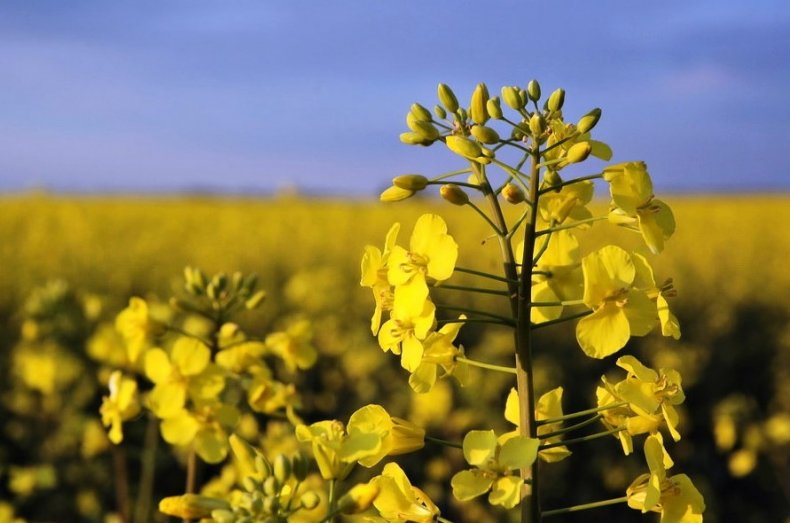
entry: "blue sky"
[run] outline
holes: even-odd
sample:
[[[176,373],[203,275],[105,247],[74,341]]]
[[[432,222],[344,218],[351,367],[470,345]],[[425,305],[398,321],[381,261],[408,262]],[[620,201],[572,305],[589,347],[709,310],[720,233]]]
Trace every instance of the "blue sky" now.
[[[459,167],[458,160],[438,147],[426,149],[401,145],[397,135],[405,129],[404,115],[413,101],[433,105],[438,81],[448,83],[466,100],[476,82],[485,81],[491,90],[537,78],[547,93],[560,85],[567,90],[565,115],[571,120],[597,105],[605,110],[595,136],[613,145],[616,161],[646,159],[659,191],[757,191],[790,189],[786,156],[790,150],[790,4],[784,0],[711,0],[646,2],[570,0],[557,2],[436,0],[430,2],[369,0],[137,0],[133,2],[4,0],[0,5],[0,192],[40,188],[71,191],[150,191],[207,190],[268,192],[294,186],[311,193],[371,195],[395,175],[414,171],[429,175]]]

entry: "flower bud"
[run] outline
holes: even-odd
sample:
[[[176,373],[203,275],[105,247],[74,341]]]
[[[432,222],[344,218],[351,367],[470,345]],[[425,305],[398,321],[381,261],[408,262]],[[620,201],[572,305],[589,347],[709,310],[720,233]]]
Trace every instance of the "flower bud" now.
[[[304,454],[300,453],[293,458],[293,474],[295,478],[299,481],[304,481],[308,474],[309,464],[307,458]]]
[[[441,119],[445,119],[447,117],[447,113],[444,108],[443,108],[439,105],[435,105],[434,108],[434,113],[437,117]]]
[[[410,145],[430,145],[431,141],[426,141],[424,137],[420,134],[412,131],[413,132],[407,132],[401,133],[399,137],[401,142]]]
[[[506,201],[512,204],[517,204],[525,201],[525,195],[522,189],[518,186],[512,183],[507,183],[503,188],[501,192]]]
[[[576,125],[578,132],[583,134],[588,132],[593,129],[599,120],[601,115],[601,108],[595,108],[589,112],[580,119]]]
[[[547,170],[544,175],[544,185],[548,187],[558,186],[563,182],[560,176],[557,171],[553,170]]]
[[[541,93],[541,89],[539,83],[534,79],[529,81],[527,88],[527,92],[529,97],[532,101],[536,101],[540,99]]]
[[[213,510],[230,510],[230,505],[226,501],[196,494],[183,494],[185,495],[165,497],[159,502],[159,510],[165,514],[186,519],[192,519],[205,518],[210,516]]]
[[[476,124],[481,125],[487,121],[489,117],[486,106],[489,96],[487,88],[484,83],[479,83],[472,94],[469,110],[470,115],[472,119]]]
[[[300,498],[300,502],[302,507],[306,510],[311,510],[317,507],[320,503],[320,498],[316,492],[312,491],[308,491],[303,494]]]
[[[432,116],[429,110],[423,106],[418,103],[413,103],[410,109],[410,113],[414,115],[417,120],[432,122]]]
[[[236,523],[236,517],[231,510],[222,509],[218,509],[211,512],[211,517],[215,522],[220,523]]]
[[[501,90],[502,98],[508,106],[515,110],[519,110],[523,108],[525,104],[525,101],[520,95],[518,88],[513,86],[504,86]]]
[[[455,205],[466,205],[469,201],[469,197],[462,188],[454,184],[446,184],[441,186],[439,191],[442,198]]]
[[[499,97],[494,97],[489,99],[486,105],[487,112],[491,118],[496,119],[503,119],[503,114],[501,108],[500,101]]]
[[[255,273],[249,273],[245,278],[243,284],[243,289],[248,293],[253,291],[257,285],[258,279],[258,275]]]
[[[281,483],[285,483],[291,474],[291,463],[287,456],[282,454],[278,454],[275,458],[273,464],[273,474],[276,479]]]
[[[391,202],[400,201],[408,198],[414,195],[416,191],[407,190],[393,185],[380,194],[380,201],[385,202]]]
[[[542,115],[536,112],[530,119],[529,126],[532,136],[536,138],[540,137],[546,129],[546,124],[545,120]]]
[[[393,185],[400,188],[412,191],[418,191],[423,190],[427,186],[428,180],[425,176],[414,174],[408,175],[401,175],[393,178]]]
[[[413,112],[408,112],[406,119],[407,125],[411,130],[413,132],[421,138],[423,142],[433,142],[438,138],[440,134],[439,132],[430,121],[421,120],[416,117]]]
[[[457,99],[451,88],[445,84],[438,84],[438,97],[443,106],[451,113],[454,113],[458,110],[459,106]]]
[[[590,154],[592,148],[590,142],[582,142],[576,143],[570,147],[568,151],[566,156],[566,160],[568,164],[578,163],[584,161]]]
[[[280,481],[273,475],[268,477],[263,481],[262,488],[263,492],[268,496],[273,496],[278,493],[281,487]]]
[[[479,144],[462,136],[451,135],[446,137],[446,146],[452,151],[468,159],[475,160],[482,154],[482,150]]]
[[[263,301],[266,297],[266,291],[260,290],[251,297],[245,301],[245,308],[248,310],[252,310],[258,307]]]
[[[338,507],[343,514],[354,514],[362,512],[369,508],[380,492],[380,488],[378,484],[374,483],[367,483],[365,484],[358,484],[353,487],[344,495],[338,501]]]
[[[471,134],[480,142],[486,144],[494,144],[499,142],[500,138],[497,132],[492,128],[481,125],[476,125],[471,128]]]
[[[550,95],[547,103],[547,107],[550,111],[555,112],[559,111],[562,107],[564,103],[565,93],[565,89],[559,88],[554,91]]]
[[[245,490],[250,493],[260,490],[262,484],[258,480],[251,476],[247,476],[242,479],[241,484],[244,489]]]
[[[231,279],[231,287],[234,292],[238,292],[242,289],[243,281],[243,273],[237,271],[232,274]]]

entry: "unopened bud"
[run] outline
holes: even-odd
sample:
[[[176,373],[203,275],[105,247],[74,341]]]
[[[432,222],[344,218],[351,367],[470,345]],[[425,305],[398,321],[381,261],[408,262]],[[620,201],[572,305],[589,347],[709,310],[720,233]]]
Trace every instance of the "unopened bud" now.
[[[232,274],[231,279],[231,287],[235,293],[241,290],[243,285],[243,277],[244,279],[242,272],[237,271]]]
[[[250,493],[255,492],[261,489],[261,482],[251,476],[246,476],[241,480],[241,484],[244,489],[245,490]]]
[[[278,454],[275,458],[273,464],[273,474],[276,479],[281,483],[285,483],[291,474],[291,463],[287,456],[282,454]]]
[[[228,502],[206,496],[195,494],[183,494],[185,495],[165,497],[159,502],[159,511],[165,514],[186,519],[196,519],[210,517],[212,510],[228,510],[231,508]]]
[[[525,101],[520,95],[518,88],[514,86],[504,86],[501,90],[502,98],[508,106],[515,110],[519,110],[523,108],[525,104]]]
[[[221,292],[227,288],[228,278],[224,272],[220,272],[213,277],[211,283],[216,286],[217,290]]]
[[[500,138],[497,132],[492,128],[481,125],[476,125],[471,128],[471,134],[480,142],[486,144],[494,144],[499,142]]]
[[[253,291],[257,285],[258,279],[258,275],[255,273],[249,273],[245,278],[243,284],[243,289],[248,293]]]
[[[308,491],[303,494],[300,498],[301,507],[307,510],[311,510],[317,507],[320,503],[320,498],[316,492],[312,491]]]
[[[538,113],[534,113],[530,119],[529,123],[529,127],[532,135],[536,138],[540,137],[546,129],[546,123],[544,117]]]
[[[458,110],[459,106],[457,99],[454,93],[450,87],[445,84],[438,84],[438,96],[440,101],[444,106],[449,113],[454,113]]]
[[[583,134],[588,132],[593,129],[598,122],[601,116],[601,108],[595,108],[582,117],[578,122],[576,126],[578,132]]]
[[[529,81],[527,88],[527,92],[529,97],[532,101],[536,101],[540,99],[541,93],[541,89],[539,83],[534,79]]]
[[[273,496],[280,490],[281,484],[278,480],[274,475],[268,477],[263,481],[262,488],[263,492],[268,496]]]
[[[408,175],[400,175],[393,178],[393,185],[405,189],[413,191],[418,191],[423,190],[427,186],[428,180],[425,176],[414,174]]]
[[[236,523],[236,517],[231,510],[222,509],[218,509],[211,512],[211,517],[215,522],[220,523]]]
[[[469,197],[463,189],[457,185],[453,184],[444,184],[439,190],[441,197],[447,201],[455,205],[466,205],[469,201]]]
[[[420,134],[416,132],[413,131],[409,132],[400,133],[399,138],[402,143],[410,145],[430,145],[431,141],[426,141],[424,137]]]
[[[522,189],[518,186],[512,183],[507,183],[503,188],[501,192],[506,201],[512,204],[517,204],[525,201],[525,195]]]
[[[293,474],[295,478],[299,481],[304,481],[308,474],[309,464],[307,459],[305,455],[299,452],[293,459]]]
[[[487,121],[489,117],[486,106],[489,98],[489,94],[486,85],[483,83],[479,83],[476,87],[472,94],[469,111],[472,119],[476,124],[481,125]]]
[[[385,202],[391,202],[400,201],[408,198],[414,195],[415,191],[408,190],[396,186],[392,186],[387,189],[381,193],[380,197],[380,201]]]
[[[426,121],[432,121],[432,116],[429,110],[423,106],[418,103],[413,103],[410,109],[411,114],[413,114],[417,120]]]
[[[445,119],[447,117],[447,113],[444,108],[443,108],[439,105],[435,105],[434,108],[434,113],[437,117],[441,119]]]
[[[481,146],[477,143],[462,136],[451,135],[446,137],[446,146],[452,151],[468,159],[475,160],[482,154]]]
[[[457,118],[461,122],[466,122],[469,116],[466,109],[461,107],[457,110],[456,114]]]
[[[245,301],[245,308],[248,310],[252,310],[258,307],[263,301],[266,297],[266,291],[261,290],[255,293],[255,294]]]
[[[547,170],[544,175],[544,185],[548,187],[552,187],[560,185],[563,181],[557,171],[553,170]]]
[[[568,151],[566,156],[566,160],[568,164],[578,163],[584,161],[590,154],[592,148],[590,142],[582,142],[576,143],[570,147]]]
[[[564,103],[565,93],[565,89],[559,88],[554,91],[550,95],[547,103],[547,107],[550,111],[554,112],[559,111],[562,107]]]
[[[418,121],[414,123],[415,127],[415,132],[422,137],[424,142],[430,143],[438,139],[440,135],[439,131],[432,123],[424,121]]]
[[[486,105],[487,112],[491,118],[496,119],[503,119],[503,113],[501,109],[500,101],[499,97],[494,97],[489,99]]]
[[[380,492],[379,484],[367,483],[365,484],[358,484],[353,487],[344,495],[338,501],[338,507],[343,514],[354,514],[362,512],[369,509]]]

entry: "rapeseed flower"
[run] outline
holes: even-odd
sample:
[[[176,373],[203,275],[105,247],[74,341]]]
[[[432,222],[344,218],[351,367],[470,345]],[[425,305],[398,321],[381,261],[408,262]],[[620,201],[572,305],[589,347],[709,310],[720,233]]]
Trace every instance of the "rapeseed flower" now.
[[[118,444],[123,440],[122,422],[130,419],[138,414],[140,410],[137,392],[137,383],[134,379],[124,377],[120,371],[114,371],[110,376],[108,383],[110,395],[104,397],[100,409],[102,424],[106,427],[110,427],[109,438],[113,443]]]
[[[361,275],[360,286],[371,288],[375,302],[375,309],[371,321],[371,330],[373,335],[377,335],[381,324],[382,313],[392,309],[393,291],[388,279],[388,263],[391,251],[394,247],[400,227],[400,223],[395,223],[390,228],[385,238],[385,242],[383,251],[374,246],[366,245],[361,264]]]
[[[395,354],[401,355],[401,362],[403,367],[411,372],[415,371],[422,360],[424,349],[423,342],[433,327],[436,307],[428,298],[428,289],[424,286],[414,286],[410,285],[396,288],[393,308],[389,320],[382,325],[378,335],[379,346],[385,351],[391,351]],[[420,303],[419,310],[414,307],[414,303]]]
[[[342,443],[340,450],[341,459],[348,462],[357,461],[364,466],[371,467],[377,464],[386,456],[397,455],[412,452],[423,447],[424,443],[425,430],[406,420],[390,416],[382,406],[371,404],[359,409],[352,414],[347,425],[348,436]]]
[[[370,482],[379,486],[380,491],[373,504],[385,522],[404,523],[408,522],[421,523],[433,523],[440,514],[440,510],[423,491],[412,485],[403,470],[395,463],[386,463],[381,474]]]
[[[558,387],[542,395],[536,404],[535,417],[537,421],[560,418],[563,414],[561,403],[563,392],[563,387]],[[518,394],[516,388],[512,388],[506,400],[504,416],[506,420],[516,425],[516,430],[502,435],[499,439],[502,441],[519,435],[520,423],[519,417],[520,405]],[[571,455],[571,451],[565,446],[559,446],[539,451],[539,458],[549,463],[560,461]],[[538,425],[537,430],[538,436],[556,431],[562,428],[562,422]],[[558,435],[542,440],[542,443],[555,443],[561,441],[562,436]]]
[[[425,393],[431,390],[439,377],[440,369],[444,376],[454,375],[463,385],[468,372],[468,366],[464,363],[459,363],[456,359],[464,354],[462,347],[456,347],[453,343],[463,325],[460,321],[444,325],[437,331],[430,332],[424,341],[422,358],[418,366],[413,370],[408,383],[415,392]],[[466,319],[466,315],[459,315],[460,320]]]

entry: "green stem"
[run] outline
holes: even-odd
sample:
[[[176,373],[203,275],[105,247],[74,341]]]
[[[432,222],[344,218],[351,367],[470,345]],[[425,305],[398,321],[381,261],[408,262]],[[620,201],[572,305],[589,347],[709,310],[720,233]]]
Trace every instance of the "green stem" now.
[[[597,439],[621,432],[621,431],[626,430],[624,426],[607,431],[572,439],[564,440],[558,442],[545,444],[540,446],[538,450],[544,450],[556,447],[569,445],[591,441]]]
[[[190,449],[187,459],[187,471],[186,478],[185,493],[190,494],[195,492],[196,474],[197,465],[196,458],[196,453],[194,447]],[[188,523],[192,520],[189,518],[183,518],[183,523]]]
[[[538,252],[533,255],[532,264],[533,267],[537,266],[540,259],[545,252],[548,248],[551,238],[551,232],[546,237],[544,242],[538,250]]]
[[[608,216],[600,216],[582,220],[576,221],[572,223],[564,225],[556,226],[541,230],[536,232],[536,235],[540,236],[554,232],[575,228],[581,225],[592,223],[608,219]]]
[[[465,182],[454,181],[449,183],[455,185],[465,187],[481,191],[483,191],[482,186]],[[428,181],[426,185],[446,185],[449,182],[440,181]]]
[[[565,138],[564,138],[557,142],[545,148],[541,153],[542,156],[557,147],[558,147],[572,139],[576,138],[580,133],[576,132]]]
[[[437,324],[442,325],[454,323],[461,323],[465,324],[470,323],[480,323],[502,325],[513,327],[515,323],[509,319],[506,321],[494,319],[472,318],[463,319],[457,318],[459,319],[437,319]]]
[[[492,294],[505,296],[509,296],[511,294],[505,290],[493,289],[481,288],[465,286],[446,284],[439,284],[434,287],[438,289],[457,290],[481,293],[488,294]]]
[[[463,174],[471,173],[471,169],[465,168],[466,169],[461,169],[443,174],[432,179],[431,181],[438,181],[455,176]]]
[[[461,267],[456,266],[454,270],[460,272],[477,275],[491,279],[507,283],[511,281],[504,277],[485,272],[467,268]]]
[[[148,418],[146,430],[144,447],[141,458],[140,484],[134,514],[134,523],[145,523],[150,521],[150,510],[154,487],[156,455],[158,443],[158,434],[159,430],[157,418],[152,415]]]
[[[450,520],[442,517],[437,517],[437,522],[442,523],[454,523]]]
[[[599,179],[603,178],[603,173],[598,173],[596,174],[582,177],[562,182],[563,183],[556,184],[541,190],[539,192],[540,195],[553,191],[565,186],[584,181],[590,180]]]
[[[553,424],[588,415],[593,414],[620,407],[627,406],[628,402],[617,403],[608,405],[567,414],[563,416],[551,419],[537,421],[539,425]]]
[[[511,374],[516,374],[516,369],[512,367],[502,366],[494,364],[486,363],[466,358],[465,357],[457,356],[455,359],[455,361],[477,367],[501,372]]]
[[[602,415],[597,413],[596,415],[588,419],[578,423],[563,428],[555,431],[539,435],[539,439],[547,439],[574,431],[594,423],[601,419]]]
[[[527,208],[513,225],[510,231],[507,235],[507,238],[509,241],[524,221],[530,214],[530,210],[531,209]]]
[[[623,497],[589,503],[558,509],[551,510],[542,512],[542,515],[545,517],[570,513],[591,509],[628,502],[628,496]]]
[[[337,511],[337,498],[336,500],[337,481],[334,477],[329,481],[328,504],[328,516],[324,521],[330,522],[334,522]]]
[[[552,307],[571,306],[584,304],[584,300],[569,300],[567,301],[545,302],[533,302],[530,304],[534,307]]]
[[[131,508],[130,503],[129,485],[126,456],[126,452],[124,447],[113,445],[112,450],[114,470],[114,480],[115,494],[119,518],[122,523],[128,523],[130,519]]]
[[[461,449],[463,448],[462,444],[457,443],[425,435],[424,437],[425,441],[427,441],[448,447],[456,448]]]
[[[435,304],[437,309],[440,309],[450,311],[466,312],[470,314],[475,314],[489,317],[497,319],[512,325],[512,320],[511,318],[487,312],[469,308],[461,307],[457,307],[440,304]]]
[[[586,311],[552,320],[532,325],[532,330],[538,329],[565,322],[570,321],[584,317],[592,314],[592,310]]]
[[[500,230],[498,226],[480,209],[473,203],[473,202],[469,201],[465,204],[474,209],[489,225],[495,232],[499,236],[503,236],[508,232],[505,230]]]

